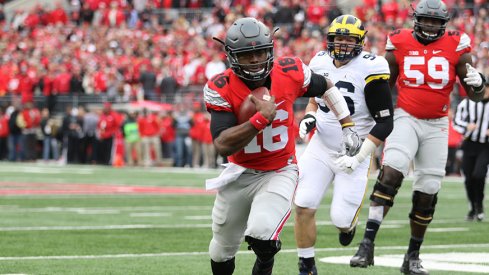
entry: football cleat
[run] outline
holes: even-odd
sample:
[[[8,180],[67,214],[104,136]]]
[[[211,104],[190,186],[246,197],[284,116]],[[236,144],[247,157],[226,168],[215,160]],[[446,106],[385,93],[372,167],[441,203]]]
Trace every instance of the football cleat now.
[[[403,263],[400,269],[401,273],[415,275],[415,274],[428,275],[429,271],[424,268],[421,264],[422,261],[419,258],[419,251],[414,251],[410,253],[405,255]]]
[[[481,213],[478,213],[475,217],[478,222],[480,222],[484,220],[485,216],[484,212],[479,212]]]
[[[371,265],[374,265],[374,244],[370,239],[364,238],[361,242],[359,246],[359,248],[355,255],[350,259],[350,266],[353,267],[358,267],[365,268]]]
[[[314,263],[311,267],[307,267],[307,266],[304,262],[302,258],[300,258],[299,261],[298,265],[299,267],[299,275],[316,275],[318,274],[317,271],[315,264]]]
[[[465,218],[465,221],[473,221],[475,219],[475,215],[476,215],[474,210],[470,210],[467,214]]]
[[[351,231],[347,232],[340,232],[339,235],[339,241],[342,246],[348,246],[352,241],[355,235],[356,229],[356,227],[354,227]]]

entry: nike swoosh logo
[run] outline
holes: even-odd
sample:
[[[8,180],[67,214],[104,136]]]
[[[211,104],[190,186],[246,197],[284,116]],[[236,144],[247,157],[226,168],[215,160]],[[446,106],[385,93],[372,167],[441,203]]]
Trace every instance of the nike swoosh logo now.
[[[258,120],[256,120],[256,123],[262,125],[262,123]]]
[[[433,54],[438,54],[439,53],[443,51],[441,50],[433,50]]]
[[[275,104],[276,108],[277,107],[286,101],[284,100],[280,101],[280,102]]]

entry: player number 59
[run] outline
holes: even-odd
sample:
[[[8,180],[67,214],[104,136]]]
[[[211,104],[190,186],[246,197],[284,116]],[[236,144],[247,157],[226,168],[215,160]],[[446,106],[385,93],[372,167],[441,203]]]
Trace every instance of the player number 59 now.
[[[447,84],[449,80],[449,64],[448,60],[444,57],[436,56],[432,57],[427,61],[427,74],[431,79],[436,80],[440,80],[435,82],[431,81],[425,81],[425,75],[423,71],[417,69],[413,69],[413,66],[424,66],[426,63],[425,56],[408,56],[404,58],[404,74],[408,79],[404,80],[404,85],[412,87],[417,87],[425,83],[433,89],[443,89]]]

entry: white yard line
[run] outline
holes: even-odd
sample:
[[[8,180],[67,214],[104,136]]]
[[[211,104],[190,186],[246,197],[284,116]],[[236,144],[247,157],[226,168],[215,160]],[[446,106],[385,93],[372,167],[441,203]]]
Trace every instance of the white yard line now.
[[[190,228],[194,227],[201,228],[211,228],[211,223],[201,224],[191,224],[181,223],[179,224],[133,224],[111,225],[84,225],[76,226],[78,225],[68,226],[28,226],[6,227],[0,227],[0,232],[13,231],[55,231],[62,230],[60,231],[79,230],[109,230],[132,229],[149,229],[184,228]],[[387,229],[393,229],[408,225],[409,220],[391,220],[382,225],[382,228]],[[431,227],[428,230],[433,233],[437,233],[463,231],[468,231],[469,229],[464,227],[442,228]],[[172,213],[130,213],[130,216],[166,216]],[[431,223],[433,224],[442,224],[459,223],[460,219],[454,219],[452,220],[436,220]],[[185,216],[184,218],[188,220],[200,220],[211,219],[210,215],[202,216]],[[317,225],[322,226],[333,226],[332,222],[328,221],[317,221]],[[294,225],[292,220],[290,220],[284,225],[287,227],[291,227]],[[359,224],[359,228],[364,228],[364,224]]]
[[[12,213],[28,213],[51,212],[65,212],[98,211],[116,211],[120,212],[127,211],[151,211],[153,210],[158,211],[162,210],[169,211],[184,211],[195,210],[210,211],[213,207],[208,205],[202,206],[164,206],[142,207],[75,207],[54,207],[30,208],[20,208],[16,205],[0,205],[0,209],[3,213],[7,212]]]
[[[0,257],[0,261],[34,260],[56,260],[79,259],[91,259],[114,258],[127,258],[150,257],[160,257],[183,256],[199,256],[203,255],[208,256],[208,251],[202,252],[180,252],[158,253],[130,254],[87,255],[56,256],[34,256],[12,257]],[[454,244],[448,245],[423,245],[423,249],[446,249],[469,248],[489,248],[489,244]],[[318,252],[353,251],[357,251],[357,247],[350,247],[348,248],[316,248],[315,251]],[[376,246],[375,249],[384,251],[395,250],[405,250],[407,246]],[[279,253],[297,253],[297,249],[284,249]],[[252,254],[252,251],[239,251],[238,254]]]

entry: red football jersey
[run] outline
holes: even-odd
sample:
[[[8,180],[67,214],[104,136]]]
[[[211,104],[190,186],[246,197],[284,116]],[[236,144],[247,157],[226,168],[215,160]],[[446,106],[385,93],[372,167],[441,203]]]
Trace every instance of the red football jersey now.
[[[274,121],[254,138],[246,147],[229,157],[229,161],[245,167],[260,170],[275,170],[283,167],[290,163],[296,163],[295,155],[294,122],[293,104],[296,98],[304,94],[310,82],[311,70],[298,58],[285,57],[276,59],[271,74],[271,85],[270,94],[274,96],[277,107],[277,112]],[[204,99],[208,110],[233,112],[237,118],[242,103],[251,91],[238,76],[233,73],[230,68],[224,72],[216,75],[209,80],[204,88]]]
[[[447,116],[449,107],[450,100],[449,96],[456,81],[456,66],[461,55],[471,51],[470,38],[464,33],[457,31],[448,31],[439,39],[427,45],[423,45],[414,38],[412,29],[404,29],[395,31],[388,35],[386,50],[391,50],[395,56],[399,69],[399,75],[397,81],[397,86],[399,92],[397,106],[403,109],[415,117],[423,119],[431,119]]]

